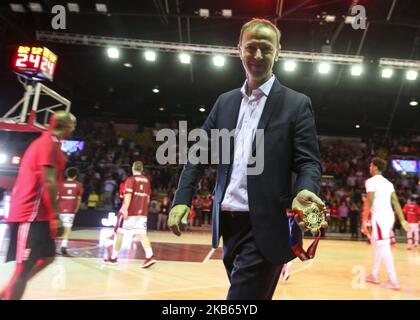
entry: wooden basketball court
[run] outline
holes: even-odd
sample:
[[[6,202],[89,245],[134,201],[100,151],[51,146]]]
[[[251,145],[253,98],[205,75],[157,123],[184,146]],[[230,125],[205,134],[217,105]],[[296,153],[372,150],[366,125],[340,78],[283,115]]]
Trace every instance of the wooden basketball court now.
[[[228,287],[228,282],[221,259],[221,248],[213,252],[210,247],[211,235],[209,231],[200,231],[186,232],[179,238],[168,232],[149,232],[157,263],[148,269],[142,269],[144,254],[140,243],[125,241],[117,266],[110,266],[103,263],[105,238],[110,234],[111,229],[74,230],[69,246],[69,252],[73,257],[57,257],[54,263],[30,282],[23,299],[95,299],[186,300],[192,299],[205,300],[225,299]],[[307,262],[295,260],[292,266],[290,279],[285,283],[279,282],[273,299],[420,299],[420,250],[407,251],[404,243],[398,243],[393,251],[397,271],[401,287],[400,291],[389,290],[362,281],[364,275],[370,273],[373,260],[372,249],[365,241],[321,240],[316,258]],[[14,263],[3,263],[7,242],[4,225],[0,225],[0,287],[4,286],[13,271]],[[380,276],[381,282],[387,280],[386,272],[382,265]]]

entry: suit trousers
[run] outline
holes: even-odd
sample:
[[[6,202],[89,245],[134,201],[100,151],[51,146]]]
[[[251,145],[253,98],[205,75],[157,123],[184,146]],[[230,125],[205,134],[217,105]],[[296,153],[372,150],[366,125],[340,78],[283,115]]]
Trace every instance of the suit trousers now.
[[[280,276],[282,266],[273,264],[264,258],[257,247],[252,231],[250,221],[249,212],[235,212],[223,211],[220,213],[221,225],[221,232],[223,239],[223,261],[230,283],[227,300],[249,300],[253,299],[260,300],[271,300]]]

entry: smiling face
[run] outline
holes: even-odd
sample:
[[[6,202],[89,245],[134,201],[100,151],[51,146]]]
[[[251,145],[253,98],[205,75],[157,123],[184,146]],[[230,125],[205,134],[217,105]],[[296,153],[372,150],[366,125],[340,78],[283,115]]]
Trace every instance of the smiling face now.
[[[277,61],[280,50],[276,32],[271,27],[262,25],[257,25],[244,30],[241,42],[238,46],[241,59],[247,75],[248,85],[256,84],[257,87],[269,79],[272,75],[272,69],[275,61]]]

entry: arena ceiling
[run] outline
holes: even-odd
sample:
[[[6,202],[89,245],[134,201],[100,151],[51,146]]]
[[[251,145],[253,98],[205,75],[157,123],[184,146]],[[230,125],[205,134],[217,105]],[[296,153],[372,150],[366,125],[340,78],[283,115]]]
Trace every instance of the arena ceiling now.
[[[133,120],[146,125],[158,120],[191,119],[200,123],[220,93],[242,85],[244,74],[240,59],[229,57],[224,68],[215,69],[208,55],[194,55],[190,66],[182,65],[177,61],[175,53],[159,52],[156,63],[146,63],[140,50],[122,49],[119,60],[109,60],[103,47],[36,41],[36,30],[114,37],[235,47],[237,43],[240,26],[252,17],[263,17],[276,22],[282,32],[282,50],[318,53],[328,50],[335,54],[360,55],[364,57],[364,72],[360,78],[350,77],[347,66],[336,65],[328,76],[319,76],[314,63],[301,63],[293,74],[284,72],[281,61],[275,67],[275,73],[282,83],[311,97],[315,111],[318,129],[322,133],[349,135],[370,134],[374,131],[420,132],[420,107],[409,107],[409,101],[413,98],[420,99],[420,79],[407,82],[401,69],[390,79],[380,78],[379,58],[420,60],[420,8],[418,0],[242,0],[230,1],[208,0],[153,0],[131,1],[79,0],[65,1],[41,0],[25,1],[16,0],[0,2],[0,113],[3,113],[21,97],[23,90],[10,68],[12,54],[19,44],[43,44],[57,54],[59,60],[54,82],[47,85],[72,101],[72,110],[81,117],[92,116]],[[365,7],[369,25],[368,30],[356,30],[343,22],[353,1]],[[57,4],[66,6],[69,2],[79,4],[79,12],[66,12],[66,30],[53,30],[51,8]],[[32,12],[28,2],[41,3],[42,12]],[[22,4],[25,12],[14,12],[9,3]],[[105,3],[107,12],[101,13],[96,10],[96,3]],[[222,17],[222,9],[232,9],[232,17]],[[209,16],[205,18],[199,15],[200,9],[208,9]],[[151,92],[155,86],[160,86],[158,95]],[[335,16],[335,21],[327,22],[327,16]],[[207,108],[205,113],[199,111],[200,106]],[[130,63],[132,67],[125,67],[123,63]]]

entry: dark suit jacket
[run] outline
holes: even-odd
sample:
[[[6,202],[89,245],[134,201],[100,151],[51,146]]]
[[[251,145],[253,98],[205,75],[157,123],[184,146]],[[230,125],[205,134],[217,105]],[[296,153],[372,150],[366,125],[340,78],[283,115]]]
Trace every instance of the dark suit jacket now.
[[[257,246],[265,258],[275,264],[282,264],[296,257],[290,247],[288,221],[285,208],[290,208],[294,196],[304,188],[318,194],[321,174],[320,158],[314,117],[310,99],[306,96],[282,85],[276,79],[269,94],[257,129],[264,129],[264,144],[254,142],[252,151],[262,151],[261,146],[264,145],[264,170],[260,175],[247,175],[247,186],[251,225]],[[240,88],[220,95],[202,128],[210,134],[210,129],[235,129],[242,98]],[[218,248],[220,236],[220,223],[221,205],[231,174],[231,164],[217,164],[217,176],[213,202],[213,219],[212,244],[214,248]],[[198,181],[201,176],[202,165],[186,164],[182,172],[173,205],[182,204],[190,205]],[[295,237],[301,241],[303,235],[297,225],[293,231]],[[230,159],[233,159],[234,150],[233,145],[230,149]],[[292,181],[292,172],[296,173],[296,180]]]

